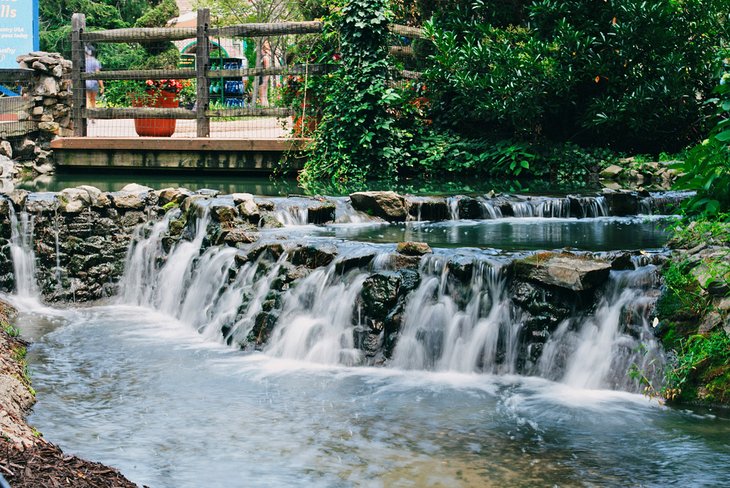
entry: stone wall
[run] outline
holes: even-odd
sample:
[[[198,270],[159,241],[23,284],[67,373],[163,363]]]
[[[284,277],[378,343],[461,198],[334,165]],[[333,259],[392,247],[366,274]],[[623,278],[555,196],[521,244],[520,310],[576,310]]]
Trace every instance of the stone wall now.
[[[124,260],[131,237],[137,225],[156,217],[159,207],[155,207],[158,194],[136,185],[128,185],[123,192],[103,193],[94,187],[84,186],[64,190],[58,193],[32,193],[22,190],[16,190],[0,203],[0,288],[9,291],[14,288],[15,282],[10,248],[12,212],[19,216],[21,211],[27,212],[31,222],[36,263],[36,278],[45,299],[52,301],[89,301],[112,295],[115,291],[115,285],[123,271]]]
[[[0,177],[4,180],[12,179],[22,172],[40,174],[48,174],[54,170],[50,148],[50,141],[57,136],[72,136],[71,103],[72,97],[70,73],[72,64],[58,53],[34,52],[17,57],[19,67],[34,70],[31,79],[23,89],[22,96],[31,103],[17,114],[19,122],[31,121],[36,129],[23,136],[15,136],[0,140]]]

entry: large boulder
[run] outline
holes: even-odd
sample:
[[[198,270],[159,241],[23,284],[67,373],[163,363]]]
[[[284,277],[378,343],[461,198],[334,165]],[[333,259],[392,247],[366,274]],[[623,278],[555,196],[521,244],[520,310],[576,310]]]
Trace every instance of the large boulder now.
[[[516,279],[532,281],[551,286],[555,286],[575,291],[583,291],[592,289],[604,283],[610,274],[611,264],[605,261],[569,253],[544,252],[535,254],[526,258],[514,261],[513,266]]]
[[[358,192],[350,195],[351,202],[354,209],[375,216],[381,217],[389,221],[406,221],[408,214],[404,197],[392,191],[369,191],[367,192]]]

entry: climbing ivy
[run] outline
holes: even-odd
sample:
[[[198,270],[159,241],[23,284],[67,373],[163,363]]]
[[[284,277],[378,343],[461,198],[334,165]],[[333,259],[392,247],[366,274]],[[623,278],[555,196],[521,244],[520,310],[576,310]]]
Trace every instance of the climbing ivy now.
[[[304,182],[327,178],[341,182],[362,180],[376,177],[381,178],[394,177],[402,150],[394,117],[388,111],[400,101],[400,94],[389,85],[388,54],[388,30],[389,14],[387,0],[349,0],[332,14],[325,22],[325,35],[339,35],[340,52],[335,55],[340,59],[338,70],[328,79],[322,109],[322,118],[315,135],[315,141],[312,153],[300,178]]]

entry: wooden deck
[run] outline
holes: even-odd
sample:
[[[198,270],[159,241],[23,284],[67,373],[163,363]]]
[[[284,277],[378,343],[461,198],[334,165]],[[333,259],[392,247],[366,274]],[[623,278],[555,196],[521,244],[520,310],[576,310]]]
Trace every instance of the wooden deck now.
[[[165,137],[72,137],[58,138],[52,141],[51,146],[56,164],[59,168],[74,169],[123,170],[139,170],[262,173],[268,173],[281,168],[280,162],[285,154],[306,150],[309,139],[229,139]],[[301,169],[302,158],[289,158],[287,170]]]

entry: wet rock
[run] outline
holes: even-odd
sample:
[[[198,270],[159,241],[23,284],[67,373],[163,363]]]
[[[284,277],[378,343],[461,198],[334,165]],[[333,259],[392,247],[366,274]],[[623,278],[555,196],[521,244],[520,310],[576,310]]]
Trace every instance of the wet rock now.
[[[364,281],[360,297],[363,315],[368,321],[371,329],[378,331],[382,330],[385,321],[391,311],[397,304],[399,288],[401,284],[401,274],[394,272],[381,272],[372,275]]]
[[[295,265],[303,265],[312,268],[316,268],[329,265],[335,258],[338,252],[336,246],[326,245],[321,246],[309,245],[307,246],[300,246],[294,249],[291,254],[291,262]]]
[[[272,211],[275,209],[275,205],[273,201],[266,199],[255,199],[255,201],[260,211]]]
[[[207,196],[194,194],[184,199],[180,207],[183,213],[187,214],[191,212],[202,212],[205,206],[209,199]]]
[[[447,264],[450,273],[458,279],[467,283],[471,278],[473,274],[474,264],[473,259],[463,256],[454,256]]]
[[[529,314],[525,322],[526,327],[532,332],[553,330],[561,322],[571,316],[571,299],[560,293],[559,289],[545,289],[529,282],[513,282],[510,291],[510,295],[513,303]]]
[[[615,216],[624,216],[637,215],[639,212],[639,206],[640,198],[636,192],[622,190],[616,191],[604,189],[603,194],[608,204],[609,210],[609,214]]]
[[[398,221],[405,221],[408,214],[405,203],[405,199],[396,193],[391,191],[370,191],[368,192],[358,192],[350,195],[351,202],[354,209],[375,216],[381,217],[391,222]]]
[[[11,200],[13,204],[16,209],[23,209],[29,194],[30,193],[26,190],[17,189],[12,191],[9,195],[9,199]]]
[[[43,194],[31,193],[26,200],[25,209],[28,212],[36,215],[44,213],[54,213],[57,207],[57,202],[55,197],[51,194]]]
[[[143,209],[146,205],[146,201],[147,193],[143,192],[135,193],[123,190],[123,191],[111,193],[110,197],[113,204],[117,209],[124,210],[138,210]]]
[[[396,247],[396,251],[401,254],[409,256],[420,256],[431,253],[433,252],[429,245],[423,242],[418,242],[408,241],[398,243]]]
[[[232,226],[233,222],[237,219],[237,213],[235,208],[231,206],[223,204],[214,204],[216,205],[211,205],[210,210],[211,215],[214,221],[219,223],[225,226]]]
[[[561,287],[575,291],[582,291],[592,289],[604,283],[608,278],[612,266],[607,262],[567,253],[543,252],[512,262],[516,279],[535,281],[546,285]]]
[[[233,197],[234,202],[237,206],[237,209],[242,218],[246,219],[250,222],[256,224],[261,219],[260,207],[256,203],[253,197],[249,194],[234,194]]]
[[[308,223],[319,225],[334,222],[335,220],[336,207],[334,202],[324,199],[317,199],[319,200],[314,200],[312,204],[308,206]]]
[[[269,213],[262,215],[258,223],[259,226],[263,228],[280,228],[284,227],[282,223],[273,215]]]
[[[481,201],[475,198],[469,197],[460,197],[458,201],[459,219],[480,219],[484,217],[484,209]]]
[[[89,205],[95,208],[105,208],[110,206],[111,202],[108,196],[103,192],[99,189],[93,186],[89,185],[83,185],[76,187],[80,190],[87,192],[89,198],[88,201]]]
[[[336,273],[344,273],[352,269],[361,269],[367,267],[375,257],[376,253],[368,250],[361,253],[352,254],[339,257],[335,265]]]
[[[247,244],[255,242],[259,239],[259,234],[242,228],[234,228],[225,234],[223,241],[230,246],[234,246],[234,247],[238,244]]]
[[[439,197],[421,197],[409,196],[405,198],[408,209],[409,215],[413,218],[420,221],[437,221],[449,219],[449,209],[445,198]]]
[[[68,214],[77,214],[79,213],[90,204],[91,199],[88,191],[78,188],[68,188],[70,189],[65,189],[58,193],[59,210],[63,213]]]
[[[631,253],[627,252],[616,252],[609,254],[608,259],[611,264],[611,269],[616,270],[630,270],[635,268]]]
[[[158,198],[158,204],[163,206],[172,203],[180,204],[185,198],[193,194],[189,190],[182,188],[166,188],[161,190],[155,191]]]

